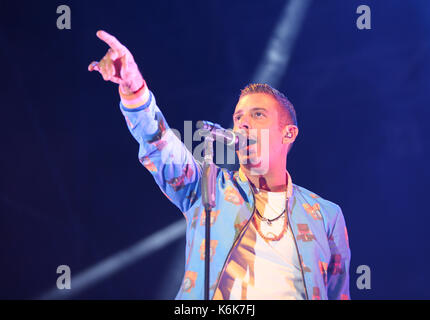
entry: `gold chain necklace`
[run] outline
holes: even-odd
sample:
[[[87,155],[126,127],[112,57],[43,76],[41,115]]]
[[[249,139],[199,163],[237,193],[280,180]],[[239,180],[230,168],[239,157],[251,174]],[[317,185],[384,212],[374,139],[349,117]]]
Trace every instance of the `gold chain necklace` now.
[[[264,240],[269,241],[279,241],[282,237],[287,229],[288,211],[287,209],[288,205],[288,201],[289,199],[287,197],[286,207],[281,214],[277,217],[273,219],[268,219],[263,217],[259,212],[257,208],[255,208],[257,215],[260,219],[262,221],[267,222],[269,226],[271,226],[273,222],[277,220],[287,212],[286,216],[284,219],[284,225],[282,230],[280,234],[274,237],[268,237],[264,235],[263,234],[260,228],[260,223],[261,222],[257,221],[255,215],[253,220],[256,227],[256,229],[258,233]]]
[[[277,220],[284,214],[285,210],[285,208],[279,216],[273,219],[269,219],[264,217],[259,213],[258,209],[256,209],[256,212],[258,216],[260,219],[261,220],[267,222],[269,226],[271,226],[273,222]]]

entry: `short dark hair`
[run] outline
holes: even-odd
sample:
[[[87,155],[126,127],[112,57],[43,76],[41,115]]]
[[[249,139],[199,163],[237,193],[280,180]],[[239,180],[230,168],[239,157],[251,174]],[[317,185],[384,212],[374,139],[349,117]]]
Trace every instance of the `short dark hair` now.
[[[259,83],[252,83],[247,85],[243,90],[242,88],[240,95],[239,100],[243,97],[250,94],[257,93],[263,93],[268,94],[275,98],[278,102],[280,107],[281,112],[279,112],[280,116],[280,126],[283,127],[288,124],[293,124],[298,127],[296,112],[293,105],[284,94],[267,84]]]

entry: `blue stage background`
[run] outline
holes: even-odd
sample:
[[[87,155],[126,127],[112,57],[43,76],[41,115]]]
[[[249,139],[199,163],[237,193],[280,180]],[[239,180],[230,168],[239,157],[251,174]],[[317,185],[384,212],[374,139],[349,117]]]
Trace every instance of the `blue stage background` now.
[[[86,71],[88,64],[106,54],[107,46],[95,36],[96,30],[103,29],[113,34],[130,49],[170,126],[183,132],[183,120],[207,119],[229,127],[240,89],[252,80],[287,1],[51,1],[22,3],[8,0],[0,4],[1,80],[1,116],[0,253],[0,299],[31,299],[41,297],[55,287],[58,265],[69,265],[72,272],[72,292],[74,277],[107,258],[125,250],[142,239],[184,217],[162,194],[150,175],[137,160],[138,145],[130,135],[120,112],[117,85],[104,82],[100,75]],[[428,278],[430,214],[426,208],[429,194],[428,128],[430,100],[430,2],[426,0],[356,1],[314,1],[309,7],[291,52],[291,57],[277,87],[289,97],[297,111],[300,133],[288,160],[288,168],[294,182],[340,205],[346,219],[352,253],[351,274],[351,299],[430,299]],[[159,250],[136,261],[74,295],[73,299],[173,299],[179,287],[183,271],[185,237],[181,237]],[[356,9],[363,3],[372,9],[372,30],[358,30]],[[63,3],[71,8],[72,30],[58,30],[56,7]],[[356,268],[367,264],[371,270],[371,290],[358,290]]]

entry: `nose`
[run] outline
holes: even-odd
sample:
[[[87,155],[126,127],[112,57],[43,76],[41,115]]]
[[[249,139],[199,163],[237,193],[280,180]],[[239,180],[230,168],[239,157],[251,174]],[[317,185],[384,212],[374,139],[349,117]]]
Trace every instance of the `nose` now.
[[[240,119],[239,121],[238,128],[239,129],[249,130],[250,128],[248,119],[244,114]]]

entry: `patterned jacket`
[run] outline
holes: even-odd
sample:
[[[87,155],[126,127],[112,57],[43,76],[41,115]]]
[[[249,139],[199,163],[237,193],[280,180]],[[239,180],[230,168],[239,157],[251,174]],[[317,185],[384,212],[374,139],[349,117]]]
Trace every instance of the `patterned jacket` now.
[[[205,212],[201,202],[200,180],[202,169],[201,165],[169,128],[156,103],[154,96],[145,85],[141,90],[132,96],[126,96],[120,92],[121,98],[120,108],[126,120],[128,128],[139,144],[139,160],[149,171],[162,191],[182,212],[186,220],[186,234],[185,271],[182,284],[175,299],[203,299],[204,295]],[[306,296],[310,299],[349,299],[349,275],[350,253],[347,231],[343,215],[339,206],[316,195],[302,187],[293,184],[293,193],[289,203],[289,218],[301,264]],[[211,213],[210,298],[214,294],[228,258],[239,237],[246,229],[254,212],[254,196],[252,188],[246,177],[241,171],[233,172],[217,167],[216,192],[216,206]]]

